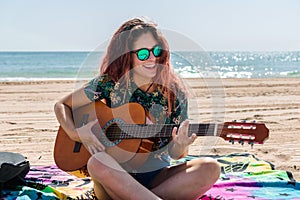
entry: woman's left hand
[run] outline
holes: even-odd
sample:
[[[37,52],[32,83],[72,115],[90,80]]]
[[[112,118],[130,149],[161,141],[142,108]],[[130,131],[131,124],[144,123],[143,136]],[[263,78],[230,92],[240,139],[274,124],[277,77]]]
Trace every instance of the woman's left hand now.
[[[185,149],[186,148],[196,140],[197,136],[194,132],[190,137],[188,134],[189,125],[189,121],[187,120],[185,120],[180,126],[177,132],[177,127],[175,127],[172,131],[172,135],[173,141],[175,146],[178,147]]]

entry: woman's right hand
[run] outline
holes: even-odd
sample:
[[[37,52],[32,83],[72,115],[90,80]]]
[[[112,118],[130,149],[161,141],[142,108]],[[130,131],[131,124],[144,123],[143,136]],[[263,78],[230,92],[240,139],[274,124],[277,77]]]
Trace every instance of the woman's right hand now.
[[[105,150],[105,146],[100,142],[99,137],[96,136],[92,131],[92,127],[98,124],[98,119],[96,119],[96,120],[88,122],[87,124],[81,127],[76,129],[77,132],[79,136],[80,140],[84,145],[86,148],[92,155],[98,152],[106,151]],[[102,133],[98,133],[96,134],[100,134]]]

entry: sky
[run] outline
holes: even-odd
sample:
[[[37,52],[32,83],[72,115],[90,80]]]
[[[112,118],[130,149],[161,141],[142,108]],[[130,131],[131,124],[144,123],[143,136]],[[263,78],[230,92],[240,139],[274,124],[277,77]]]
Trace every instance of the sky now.
[[[157,23],[160,29],[170,31],[183,36],[207,51],[300,51],[300,0],[151,0],[121,0],[117,1],[107,0],[0,0],[0,51],[91,51],[104,42],[109,40],[118,27],[125,21],[134,17],[147,16]]]

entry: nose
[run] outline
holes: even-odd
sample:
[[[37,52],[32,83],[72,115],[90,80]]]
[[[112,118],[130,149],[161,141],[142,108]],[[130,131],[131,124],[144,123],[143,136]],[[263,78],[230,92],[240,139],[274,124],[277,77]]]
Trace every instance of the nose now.
[[[156,58],[153,54],[153,52],[151,50],[148,60],[155,60]]]

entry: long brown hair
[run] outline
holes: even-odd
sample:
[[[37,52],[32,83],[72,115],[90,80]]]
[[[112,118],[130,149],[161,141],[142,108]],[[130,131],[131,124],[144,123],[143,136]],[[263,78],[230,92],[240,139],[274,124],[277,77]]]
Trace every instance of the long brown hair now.
[[[174,73],[173,68],[170,62],[170,54],[169,47],[167,41],[160,31],[156,28],[156,24],[151,22],[147,22],[143,20],[138,18],[134,18],[122,24],[118,30],[113,35],[108,47],[100,68],[100,75],[106,74],[110,76],[115,82],[120,82],[120,79],[125,79],[126,87],[128,86],[130,71],[133,67],[133,62],[131,53],[133,49],[133,45],[135,42],[142,34],[150,32],[157,41],[162,48],[163,49],[162,54],[157,60],[157,64],[161,67],[158,67],[156,75],[153,79],[153,83],[160,85],[162,94],[168,99],[168,114],[170,115],[173,109],[175,99],[178,92],[180,90],[184,92],[184,86],[180,78]]]

